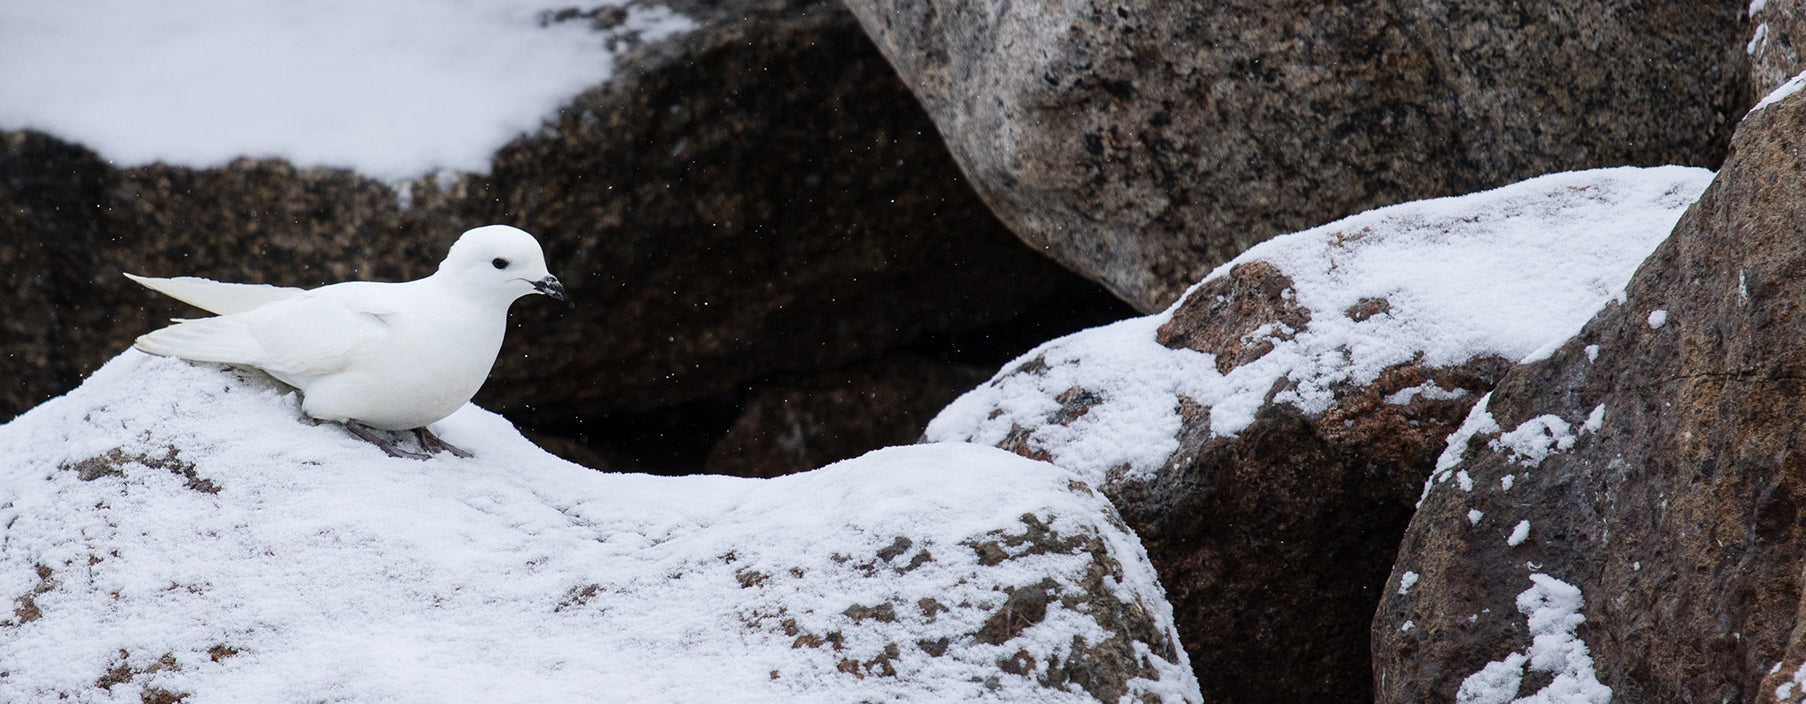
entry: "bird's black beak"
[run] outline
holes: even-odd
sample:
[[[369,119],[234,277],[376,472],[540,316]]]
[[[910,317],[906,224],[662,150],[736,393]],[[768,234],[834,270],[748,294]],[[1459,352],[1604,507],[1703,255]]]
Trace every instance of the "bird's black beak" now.
[[[554,276],[549,275],[542,280],[532,283],[536,292],[549,296],[557,300],[562,301],[566,300],[565,290],[561,282]]]

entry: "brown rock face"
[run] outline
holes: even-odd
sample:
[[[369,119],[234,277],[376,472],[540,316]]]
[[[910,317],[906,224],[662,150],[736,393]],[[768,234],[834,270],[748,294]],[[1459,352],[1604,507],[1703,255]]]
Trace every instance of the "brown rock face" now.
[[[744,400],[739,418],[711,450],[705,467],[707,473],[754,477],[767,477],[805,471],[876,448],[914,443],[929,419],[963,390],[984,381],[987,374],[975,367],[960,367],[922,358],[899,357],[884,359],[846,370],[832,370],[787,382],[768,382]]]
[[[1216,355],[1218,372],[1227,374],[1238,366],[1258,359],[1271,350],[1275,339],[1288,339],[1308,326],[1310,311],[1297,305],[1293,298],[1292,281],[1269,263],[1259,260],[1234,266],[1228,277],[1212,281],[1196,294],[1187,297],[1170,320],[1159,329],[1157,341],[1170,348],[1185,348]]]
[[[1489,357],[1449,370],[1412,365],[1391,369],[1370,387],[1346,389],[1327,413],[1313,418],[1288,405],[1268,404],[1237,438],[1207,438],[1208,410],[1182,401],[1185,428],[1180,447],[1153,481],[1110,484],[1106,491],[1145,544],[1173,603],[1181,635],[1197,669],[1207,701],[1363,701],[1371,686],[1366,626],[1379,596],[1373,587],[1384,579],[1424,478],[1448,434],[1509,364]],[[1385,396],[1428,382],[1471,393],[1452,399],[1417,398],[1404,405],[1384,403]]]
[[[478,402],[530,427],[590,441],[566,454],[590,458],[651,453],[656,459],[624,465],[663,471],[695,471],[716,439],[737,419],[741,397],[760,395],[764,384],[856,365],[907,348],[921,357],[993,365],[1026,347],[989,349],[981,339],[1001,336],[1029,310],[1079,311],[1075,320],[1037,319],[1037,340],[1126,314],[1107,294],[1022,246],[966,187],[919,107],[844,9],[817,1],[684,6],[703,26],[671,41],[642,47],[622,60],[616,80],[576,98],[548,128],[503,148],[488,175],[414,182],[403,191],[343,170],[297,170],[281,162],[240,161],[214,170],[161,166],[117,170],[82,148],[32,132],[0,135],[0,270],[8,314],[1,323],[0,420],[64,391],[136,336],[190,310],[126,282],[119,271],[310,287],[350,279],[402,280],[429,274],[459,231],[493,221],[517,225],[540,236],[553,270],[570,288],[571,308],[533,297],[515,305],[513,331]],[[910,382],[950,397],[967,384],[926,366]],[[851,436],[832,426],[852,418],[823,414],[811,434]]]
[[[1215,266],[1261,240],[1380,205],[1493,187],[1542,173],[1619,164],[1717,164],[1735,118],[1747,107],[1742,4],[1688,0],[1611,4],[1569,1],[1531,6],[1512,3],[1179,3],[1084,0],[1010,4],[958,0],[854,1],[847,3],[933,117],[964,171],[999,216],[1024,240],[1104,285],[1144,312],[1158,311]]]
[[[1797,95],[1747,116],[1715,181],[1633,278],[1626,300],[1609,306],[1547,360],[1514,368],[1464,429],[1472,438],[1457,444],[1463,458],[1441,468],[1411,524],[1372,627],[1378,702],[1449,701],[1484,690],[1500,701],[1593,677],[1621,702],[1785,701],[1806,654],[1801,575],[1806,563],[1806,464],[1798,449],[1806,441],[1805,340],[1806,246],[1797,224],[1806,220],[1806,185],[1797,137],[1806,129],[1806,96]],[[1530,618],[1539,601],[1519,598],[1539,578],[1576,587],[1584,622],[1564,628],[1587,649],[1589,672],[1579,672],[1573,657],[1539,664],[1531,639],[1549,626]]]

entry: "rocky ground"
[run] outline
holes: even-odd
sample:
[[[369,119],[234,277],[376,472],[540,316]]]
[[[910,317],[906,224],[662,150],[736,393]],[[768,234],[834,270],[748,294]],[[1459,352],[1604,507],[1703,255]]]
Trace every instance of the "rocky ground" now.
[[[56,132],[0,124],[1,285],[10,303],[0,322],[0,419],[75,388],[144,331],[184,311],[120,279],[120,270],[294,285],[423,275],[462,228],[502,220],[538,234],[575,307],[523,302],[494,376],[479,399],[545,447],[597,469],[799,478],[760,485],[775,515],[803,515],[837,501],[841,529],[866,512],[910,529],[829,531],[852,546],[785,578],[807,546],[722,549],[736,560],[677,560],[658,517],[624,505],[563,506],[574,536],[619,511],[636,554],[724,588],[747,629],[651,631],[661,638],[764,644],[733,653],[735,691],[907,700],[928,695],[1154,701],[1779,702],[1806,698],[1794,461],[1797,154],[1806,100],[1797,94],[1799,2],[1508,5],[1017,3],[747,0],[669,3],[695,26],[664,42],[620,35],[616,73],[492,155],[490,169],[400,181],[273,160],[127,166]],[[13,462],[3,511],[46,530],[1,548],[0,595],[15,598],[11,632],[42,639],[77,634],[124,608],[133,623],[166,603],[213,604],[250,586],[156,566],[168,561],[52,529],[58,505],[99,529],[128,506],[225,504],[247,481],[224,439],[168,450],[63,410],[58,418],[87,444]],[[94,640],[77,677],[28,690],[147,701],[247,665],[238,652],[297,653],[248,621],[226,630]],[[617,594],[592,567],[560,562],[564,582],[490,596],[606,622]],[[995,446],[1032,460],[927,455],[953,493],[891,477],[920,467],[884,459],[813,473],[833,461],[920,439]],[[197,528],[214,540],[269,520],[310,534],[306,555],[331,555],[371,525],[291,526],[264,513]],[[999,502],[997,513],[936,527],[923,505]],[[928,575],[995,588],[993,598],[947,604]],[[697,529],[759,523],[723,504],[676,522]],[[571,7],[544,18],[618,29],[612,9]],[[439,583],[456,607],[458,580],[440,564],[406,563]],[[957,693],[924,684],[950,662],[961,668]],[[1035,489],[1023,505],[990,493],[1017,481]],[[255,534],[229,547],[257,558]],[[560,468],[558,492],[584,483]]]

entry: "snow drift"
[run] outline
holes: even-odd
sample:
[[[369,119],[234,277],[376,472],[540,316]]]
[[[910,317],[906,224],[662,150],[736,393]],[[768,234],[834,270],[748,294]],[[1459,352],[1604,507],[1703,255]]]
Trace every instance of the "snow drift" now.
[[[599,474],[554,458],[526,442],[501,418],[469,405],[434,428],[476,459],[394,460],[335,425],[307,423],[292,392],[259,374],[127,352],[76,389],[0,427],[0,594],[14,608],[0,624],[0,701],[238,701],[726,701],[1197,700],[1197,685],[1172,626],[1172,613],[1142,549],[1105,500],[1064,470],[988,448],[958,445],[893,448],[801,475],[770,480]]]

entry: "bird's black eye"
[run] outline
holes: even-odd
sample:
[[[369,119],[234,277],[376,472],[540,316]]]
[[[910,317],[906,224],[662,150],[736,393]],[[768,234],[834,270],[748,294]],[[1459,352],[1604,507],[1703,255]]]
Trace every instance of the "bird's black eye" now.
[[[503,258],[496,258],[492,260],[492,264],[497,270],[506,269],[509,265],[509,261]]]

